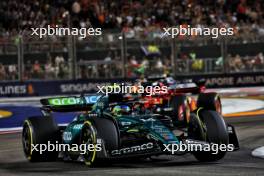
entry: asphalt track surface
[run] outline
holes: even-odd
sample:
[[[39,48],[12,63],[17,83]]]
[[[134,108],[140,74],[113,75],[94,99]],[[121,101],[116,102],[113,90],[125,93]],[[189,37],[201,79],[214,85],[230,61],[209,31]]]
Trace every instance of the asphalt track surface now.
[[[72,162],[65,162],[61,161],[55,162],[33,163],[28,162],[23,155],[21,141],[21,133],[0,135],[0,175],[16,176],[17,175],[32,175],[36,176],[49,175],[89,175],[93,176],[100,175],[106,176],[117,175],[153,175],[151,176],[160,175],[206,175],[210,176],[215,175],[264,175],[264,159],[255,158],[251,156],[251,151],[257,147],[264,145],[264,116],[252,116],[250,117],[238,117],[225,119],[228,123],[233,124],[236,128],[241,147],[239,151],[228,153],[225,158],[217,162],[207,163],[200,163],[190,154],[179,156],[160,156],[152,159],[131,161],[128,160],[116,162],[112,162],[95,168],[89,168],[82,163]]]

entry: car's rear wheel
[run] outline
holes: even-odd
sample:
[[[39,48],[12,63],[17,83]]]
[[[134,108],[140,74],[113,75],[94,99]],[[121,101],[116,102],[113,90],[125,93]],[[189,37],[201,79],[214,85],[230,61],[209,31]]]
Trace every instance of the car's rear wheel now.
[[[206,110],[200,108],[200,109],[197,110],[196,115],[192,114],[188,132],[189,137],[196,140],[200,140],[214,145],[218,145],[218,149],[217,152],[213,150],[209,151],[201,151],[193,152],[193,156],[200,161],[206,162],[211,161],[216,161],[221,159],[225,156],[226,152],[227,151],[220,151],[219,148],[220,145],[225,145],[226,148],[228,146],[229,140],[227,128],[225,123],[222,117],[216,111]]]
[[[52,117],[46,117],[39,116],[35,117],[31,117],[26,120],[25,121],[23,125],[22,136],[22,140],[23,150],[25,155],[28,160],[32,162],[41,161],[52,161],[56,160],[58,156],[58,152],[54,150],[52,151],[48,151],[48,143],[50,143],[50,145],[54,145],[60,141],[59,136],[59,131],[57,125],[53,120]],[[42,149],[44,150],[44,145],[46,145],[46,149],[45,151],[41,151],[40,152],[42,144]]]
[[[165,114],[168,115],[173,118],[173,123],[177,126],[186,126],[188,124],[190,116],[190,110],[189,106],[187,102],[187,99],[185,95],[174,95],[176,96],[172,96],[169,102],[169,107],[173,109],[172,110],[169,114]]]

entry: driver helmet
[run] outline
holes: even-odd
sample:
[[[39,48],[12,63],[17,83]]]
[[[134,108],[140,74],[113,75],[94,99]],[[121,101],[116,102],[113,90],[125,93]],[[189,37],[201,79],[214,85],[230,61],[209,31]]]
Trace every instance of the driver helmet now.
[[[115,106],[112,110],[112,113],[115,115],[119,115],[117,116],[123,115],[130,114],[128,113],[132,110],[131,109],[129,106],[125,105],[119,105]]]

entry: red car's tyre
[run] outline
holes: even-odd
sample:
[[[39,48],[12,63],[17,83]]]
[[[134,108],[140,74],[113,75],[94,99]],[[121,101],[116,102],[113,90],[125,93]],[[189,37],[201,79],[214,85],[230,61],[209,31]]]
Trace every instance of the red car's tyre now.
[[[220,114],[222,114],[222,106],[220,96],[216,93],[200,93],[198,97],[197,103],[197,107],[201,107],[208,110],[212,110],[218,112]]]
[[[169,115],[171,118],[172,116],[173,123],[177,125],[178,126],[186,126],[184,125],[188,124],[190,116],[190,110],[189,106],[187,102],[187,99],[185,95],[174,95],[176,96],[172,96],[169,102],[169,107],[173,108],[172,109],[172,111]]]

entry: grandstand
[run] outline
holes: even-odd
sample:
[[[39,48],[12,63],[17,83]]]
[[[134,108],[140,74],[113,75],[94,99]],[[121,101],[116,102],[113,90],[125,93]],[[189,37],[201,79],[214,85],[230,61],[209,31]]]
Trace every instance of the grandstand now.
[[[134,78],[155,73],[160,74],[183,75],[198,75],[264,72],[264,62],[263,52],[264,45],[264,4],[262,0],[219,0],[215,1],[207,0],[151,0],[141,1],[137,0],[123,1],[111,0],[107,1],[97,0],[35,0],[31,1],[25,0],[0,0],[0,80],[10,81],[41,80],[101,79],[124,78]],[[216,39],[210,37],[191,35],[193,36],[182,36],[172,39],[168,37],[161,37],[164,27],[180,26],[178,25],[189,25],[193,27],[229,27],[234,29],[234,36],[223,36]],[[85,28],[102,28],[102,36],[88,36],[84,38],[77,36],[45,36],[41,38],[31,35],[31,28],[46,27],[51,26]],[[155,47],[159,50],[159,54],[144,53],[143,48]]]

